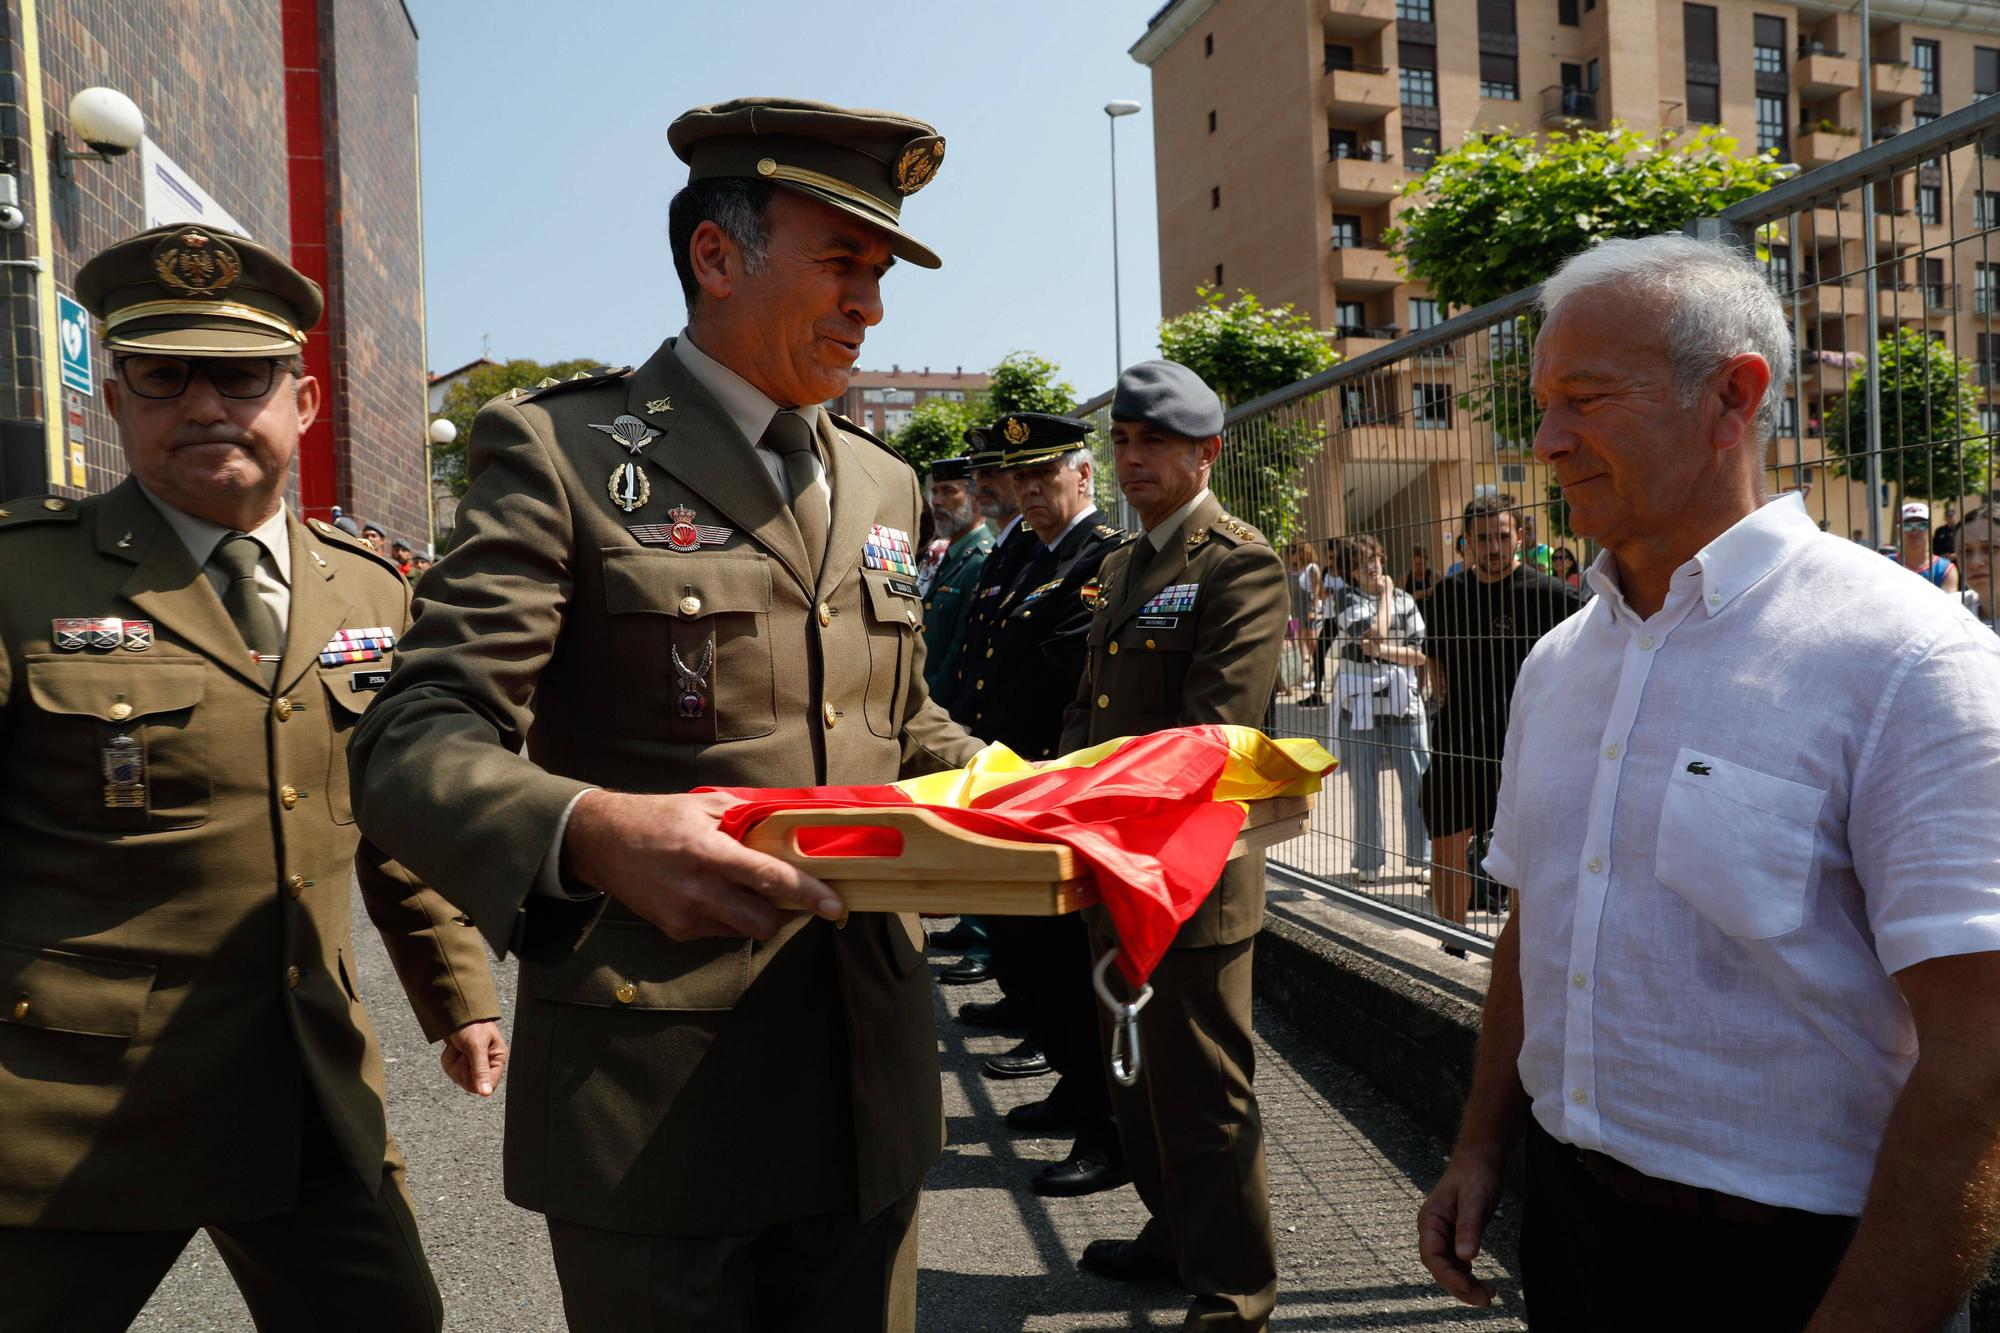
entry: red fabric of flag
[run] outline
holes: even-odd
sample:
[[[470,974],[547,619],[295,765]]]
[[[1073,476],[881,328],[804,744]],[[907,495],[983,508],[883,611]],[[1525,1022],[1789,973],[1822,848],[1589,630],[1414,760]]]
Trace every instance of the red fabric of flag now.
[[[1199,908],[1219,876],[1246,815],[1242,805],[1212,798],[1230,750],[1218,728],[1187,726],[1137,738],[1092,766],[1041,770],[977,797],[970,807],[922,805],[957,827],[999,838],[1067,844],[1090,869],[1119,940],[1118,968],[1135,988],[1144,983],[1183,923]],[[760,820],[780,810],[843,809],[917,804],[895,786],[789,788],[715,788],[744,802],[724,813],[721,831],[739,839]],[[889,831],[845,827],[800,844],[814,855],[895,855],[899,848]]]

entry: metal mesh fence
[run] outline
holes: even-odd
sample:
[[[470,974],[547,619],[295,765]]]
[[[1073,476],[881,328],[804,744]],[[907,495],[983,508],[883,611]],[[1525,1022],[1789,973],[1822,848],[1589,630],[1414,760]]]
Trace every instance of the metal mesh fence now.
[[[1293,570],[1293,618],[1274,715],[1275,735],[1315,737],[1341,758],[1306,837],[1276,849],[1271,872],[1468,949],[1489,950],[1506,913],[1506,892],[1476,871],[1499,779],[1508,698],[1521,661],[1542,633],[1593,595],[1586,573],[1597,549],[1570,533],[1559,489],[1532,451],[1538,416],[1528,390],[1536,292],[1529,289],[1392,342],[1348,338],[1349,361],[1231,412],[1212,487],[1227,508],[1263,530]],[[1899,558],[1951,594],[1973,593],[1989,622],[1997,599],[1985,500],[1995,488],[1991,447],[2000,401],[2000,98],[1859,146],[1850,140],[1802,146],[1796,156],[1846,154],[1688,229],[1752,249],[1789,310],[1798,348],[1767,469],[1771,492],[1799,491],[1821,527]],[[1108,448],[1099,463],[1100,503],[1136,527],[1117,500]],[[1106,398],[1083,405],[1105,438]]]

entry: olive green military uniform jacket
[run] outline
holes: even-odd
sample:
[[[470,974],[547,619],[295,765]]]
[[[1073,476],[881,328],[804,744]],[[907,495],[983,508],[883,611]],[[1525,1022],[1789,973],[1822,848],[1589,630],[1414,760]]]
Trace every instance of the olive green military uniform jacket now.
[[[348,794],[346,741],[387,661],[322,667],[318,656],[338,630],[403,629],[409,591],[387,563],[322,527],[292,523],[290,624],[273,695],[206,576],[134,481],[81,503],[31,499],[0,507],[0,819],[0,1109],[0,1225],[82,1229],[175,1229],[281,1213],[295,1204],[303,1097],[315,1094],[344,1156],[371,1191],[379,1185],[385,1155],[384,1066],[356,989],[350,942],[351,877],[355,877],[428,1037],[500,1014],[479,937],[432,891],[359,839]],[[104,751],[125,736],[143,752],[143,792],[109,796]],[[61,648],[55,619],[117,617],[123,646]]]
[[[1109,739],[1199,723],[1261,726],[1274,688],[1289,612],[1285,567],[1261,534],[1226,513],[1212,495],[1200,503],[1137,579],[1129,576],[1134,556],[1151,541],[1144,535],[1107,556],[1101,568],[1099,606],[1089,625],[1087,665],[1075,701],[1067,710],[1061,748],[1064,753]],[[1263,926],[1264,856],[1255,853],[1230,861],[1213,893],[1177,933],[1174,948],[1231,944],[1254,936]],[[1102,908],[1091,908],[1098,930],[1111,930]]]
[[[610,1231],[694,1235],[740,1232],[857,1205],[865,1217],[916,1187],[941,1148],[941,1100],[929,979],[914,918],[855,913],[844,926],[794,916],[769,943],[731,938],[678,943],[603,897],[576,904],[541,892],[537,882],[571,799],[590,786],[669,793],[701,786],[868,784],[966,763],[980,747],[927,699],[914,573],[874,567],[870,536],[914,533],[921,504],[915,475],[899,457],[857,428],[822,417],[818,439],[832,495],[827,556],[815,581],[788,505],[736,425],[672,352],[671,339],[642,367],[489,403],[476,420],[453,552],[430,573],[394,679],[364,720],[355,748],[362,826],[471,914],[494,947],[523,955],[505,1150],[507,1195],[521,1206]],[[659,432],[638,454],[647,499],[632,513],[615,507],[607,479],[632,455],[603,430],[626,413]],[[662,541],[681,508],[711,540],[681,551]]]
[[[983,522],[951,542],[937,570],[925,598],[923,629],[926,649],[925,682],[933,694],[950,678],[957,662],[971,603],[983,568],[994,546],[994,534]]]

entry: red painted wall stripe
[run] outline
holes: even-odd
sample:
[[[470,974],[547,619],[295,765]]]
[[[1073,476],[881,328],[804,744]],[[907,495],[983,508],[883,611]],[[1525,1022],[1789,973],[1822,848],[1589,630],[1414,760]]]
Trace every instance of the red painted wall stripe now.
[[[329,277],[319,0],[282,0],[282,29],[292,264],[333,297]],[[337,465],[334,429],[333,347],[326,320],[309,338],[304,351],[305,371],[319,381],[321,400],[319,416],[301,440],[297,465],[302,516],[328,518],[337,500]]]

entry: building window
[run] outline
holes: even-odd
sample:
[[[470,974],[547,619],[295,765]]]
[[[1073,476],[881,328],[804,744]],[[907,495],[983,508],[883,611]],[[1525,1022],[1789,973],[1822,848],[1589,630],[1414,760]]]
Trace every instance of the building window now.
[[[1220,205],[1220,191],[1219,186],[1211,188],[1211,209],[1219,209]]]
[[[1916,192],[1916,212],[1921,224],[1940,224],[1942,220],[1942,187],[1933,185],[1920,185]]]
[[[1481,52],[1480,58],[1481,97],[1500,100],[1518,100],[1519,94],[1518,60],[1515,56]]]
[[[1212,34],[1207,34],[1204,39],[1204,53],[1205,57],[1212,56],[1214,49],[1214,40]]]
[[[1979,412],[1980,429],[1983,434],[1992,435],[2000,431],[2000,408],[1992,407],[1980,407]]]
[[[1777,429],[1780,435],[1795,436],[1798,432],[1798,423],[1797,398],[1785,397],[1780,402]]]
[[[1217,124],[1217,115],[1216,111],[1212,110],[1207,113],[1207,124],[1208,132],[1212,134],[1216,132]]]
[[[1992,48],[1974,47],[1974,97],[1986,97],[2000,91],[2000,49]]]
[[[1783,74],[1785,70],[1785,20],[1780,17],[1755,15],[1754,23],[1753,70],[1760,74]]]
[[[1912,43],[1912,64],[1918,69],[1921,79],[1920,91],[1923,95],[1936,96],[1940,93],[1939,72],[1939,42],[1915,38]]]
[[[1409,301],[1409,326],[1412,332],[1428,329],[1442,322],[1444,317],[1440,303],[1434,299],[1428,298],[1412,297]]]
[[[1214,287],[1219,290],[1224,286],[1224,264],[1218,263],[1214,266],[1213,281]]]
[[[1782,158],[1787,153],[1787,99],[1782,96],[1768,96],[1759,94],[1756,98],[1756,120],[1757,146],[1759,150],[1776,149]]]
[[[1362,225],[1360,216],[1336,214],[1332,216],[1330,232],[1332,247],[1340,249],[1362,247]]]
[[[1683,13],[1687,117],[1691,121],[1719,124],[1721,120],[1716,7],[1710,5],[1688,3],[1682,5]]]
[[[1439,132],[1435,130],[1405,128],[1403,132],[1403,155],[1405,171],[1419,173],[1429,170],[1434,163],[1440,146]]]
[[[1981,229],[1989,229],[2000,225],[2000,192],[1992,191],[1977,191],[1974,197],[1974,207],[1975,226]]]
[[[1580,26],[1580,18],[1578,0],[1558,0],[1558,21],[1561,26]]]
[[[1430,24],[1435,22],[1434,0],[1397,0],[1396,9],[1397,18],[1402,21]]]
[[[2000,383],[2000,376],[1995,373],[1995,362],[2000,359],[2000,339],[1986,333],[1979,333],[1976,340],[1975,382],[1982,387],[1990,388]]]
[[[1593,58],[1586,63],[1583,87],[1586,92],[1595,93],[1600,90],[1601,69],[1599,60]]]
[[[1789,293],[1792,287],[1792,267],[1790,247],[1785,245],[1771,245],[1769,249],[1769,262],[1767,268],[1767,277],[1774,289],[1781,293]]]
[[[1365,302],[1354,300],[1338,301],[1335,306],[1334,321],[1337,329],[1352,337],[1359,330],[1366,328],[1368,323]]]
[[[1420,383],[1413,385],[1413,425],[1419,429],[1448,429],[1452,423],[1452,388],[1449,384]]]
[[[2000,264],[1980,263],[1975,268],[1974,313],[1989,314],[2000,310]]]
[[[1690,121],[1713,124],[1721,124],[1719,88],[1716,84],[1690,81],[1687,86],[1687,116]]]
[[[1438,104],[1437,97],[1436,71],[1432,69],[1414,69],[1406,66],[1399,70],[1400,101],[1403,106],[1435,108]]]

